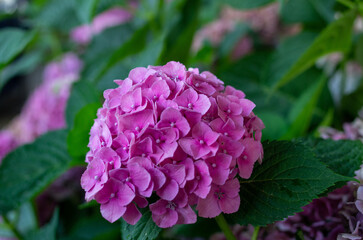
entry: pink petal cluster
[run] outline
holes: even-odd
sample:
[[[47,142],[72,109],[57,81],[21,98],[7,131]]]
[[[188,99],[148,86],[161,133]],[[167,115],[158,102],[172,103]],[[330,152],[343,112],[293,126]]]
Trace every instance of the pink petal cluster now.
[[[130,20],[132,16],[130,12],[122,8],[118,7],[114,7],[102,13],[95,17],[91,23],[79,26],[75,28],[71,31],[71,39],[75,42],[81,44],[87,44],[91,40],[93,36],[99,34],[104,30],[111,27],[121,24]]]
[[[72,83],[78,79],[82,67],[82,63],[76,55],[72,53],[69,53],[64,55],[60,61],[50,63],[46,67],[43,74],[43,82],[31,95],[24,106],[20,115],[10,127],[14,131],[17,138],[20,143],[25,143],[30,142],[42,134],[49,131],[65,127],[65,121],[64,112]]]
[[[142,216],[139,209],[149,206],[154,221],[159,227],[166,228],[178,224],[188,224],[196,222],[197,217],[192,207],[196,206],[200,217],[214,218],[221,213],[233,213],[239,209],[240,201],[239,191],[240,187],[237,172],[243,178],[249,178],[255,162],[263,159],[263,149],[261,143],[261,131],[264,127],[262,122],[252,111],[256,105],[246,98],[244,93],[230,86],[224,87],[222,81],[208,71],[200,73],[198,69],[186,69],[184,65],[177,62],[170,62],[163,66],[150,66],[146,68],[141,67],[133,69],[125,80],[114,80],[119,86],[115,89],[109,89],[104,92],[105,101],[90,132],[89,152],[86,158],[88,166],[81,179],[81,184],[86,193],[86,201],[94,200],[101,204],[101,215],[112,223],[121,217],[130,224],[135,224]]]

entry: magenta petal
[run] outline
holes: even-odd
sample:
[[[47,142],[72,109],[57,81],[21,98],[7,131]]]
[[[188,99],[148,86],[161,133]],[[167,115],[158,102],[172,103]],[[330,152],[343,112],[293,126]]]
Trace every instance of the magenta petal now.
[[[220,199],[218,203],[219,203],[220,208],[222,211],[223,212],[228,214],[233,213],[238,211],[240,204],[240,197],[238,194],[236,197],[232,198],[225,197],[225,198]]]
[[[140,191],[144,191],[149,186],[151,179],[150,174],[144,168],[137,164],[131,164],[127,166],[130,171],[130,175],[132,182]]]
[[[128,77],[135,83],[137,83],[144,80],[147,72],[148,70],[146,68],[142,67],[139,67],[132,69],[130,72]]]
[[[179,144],[180,146],[183,150],[183,151],[189,155],[190,155],[194,157],[193,154],[194,156],[191,146],[195,145],[195,140],[191,138],[183,138],[179,140]]]
[[[135,204],[132,203],[128,205],[126,210],[122,217],[128,223],[132,225],[134,225],[139,221],[142,216],[142,215],[135,205]]]
[[[152,214],[152,218],[156,224],[157,225],[162,228],[168,228],[173,226],[177,223],[178,217],[178,216],[177,212],[170,209],[167,209],[167,212],[163,215],[158,215]]]
[[[242,99],[240,100],[242,107],[242,116],[246,116],[250,115],[250,114],[255,107],[256,105],[251,101],[247,99]]]
[[[215,198],[214,194],[215,193],[211,191],[205,199],[199,199],[198,203],[196,208],[198,211],[199,216],[206,218],[213,218],[217,216],[221,213],[221,210],[217,201],[217,198]]]
[[[178,217],[177,225],[178,224],[191,224],[196,223],[197,219],[196,213],[194,212],[190,206],[191,205],[188,205],[182,208],[177,209]]]
[[[206,95],[200,94],[199,97],[198,101],[195,104],[194,110],[199,112],[204,115],[209,109],[211,106],[211,104],[208,97]]]
[[[181,184],[185,179],[186,174],[185,170],[185,166],[183,165],[166,164],[164,167],[167,171],[168,176],[173,179],[179,184]]]
[[[164,200],[161,199],[157,201],[156,202],[152,204],[151,203],[149,207],[152,213],[156,215],[164,215],[167,211],[166,204],[167,206],[168,202]]]
[[[233,198],[237,196],[239,196],[240,184],[237,178],[233,178],[235,179],[229,180],[222,186],[221,187],[226,194],[229,198]]]
[[[178,193],[179,189],[179,185],[178,184],[175,180],[171,179],[167,179],[167,180],[163,187],[161,188],[157,191],[157,195],[163,199],[170,201],[174,199]]]
[[[119,199],[119,204],[124,205],[124,206],[129,204],[134,199],[135,195],[134,191],[126,184],[120,184],[119,187],[117,194],[117,198]]]
[[[160,189],[165,183],[166,182],[166,178],[165,176],[159,169],[155,168],[152,168],[148,170],[151,176],[151,178],[154,184],[154,189],[155,191]]]
[[[112,200],[104,204],[102,204],[100,208],[102,216],[107,220],[112,223],[119,219],[125,212],[127,208],[119,204],[120,203],[116,200]]]

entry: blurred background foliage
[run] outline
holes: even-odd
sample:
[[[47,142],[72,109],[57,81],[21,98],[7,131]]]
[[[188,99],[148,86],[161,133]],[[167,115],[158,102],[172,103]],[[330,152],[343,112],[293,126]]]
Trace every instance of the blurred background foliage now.
[[[50,154],[64,149],[64,161],[39,162],[34,167],[37,184],[22,175],[28,183],[9,193],[9,199],[27,189],[29,190],[11,203],[1,204],[7,208],[0,210],[8,216],[0,224],[0,237],[14,237],[14,225],[18,234],[30,239],[54,238],[56,233],[59,239],[116,239],[120,237],[120,226],[112,225],[101,218],[97,207],[85,203],[77,182],[61,184],[75,185],[75,192],[60,200],[39,194],[56,178],[72,166],[82,166],[87,152],[88,134],[97,110],[102,101],[102,92],[106,89],[116,87],[113,79],[125,79],[131,69],[139,66],[160,65],[172,60],[181,62],[188,67],[195,67],[213,72],[224,82],[244,91],[249,99],[256,103],[255,112],[267,126],[262,135],[264,139],[291,139],[303,136],[318,136],[319,126],[331,126],[340,129],[344,122],[353,120],[363,105],[362,65],[363,61],[363,22],[361,15],[363,6],[360,1],[334,0],[140,0],[0,0],[0,95],[1,127],[8,128],[12,126],[11,120],[20,113],[26,98],[41,84],[43,67],[51,61],[59,61],[65,53],[74,53],[81,59],[83,66],[78,81],[73,84],[65,112],[66,130],[50,133],[35,141],[37,146]],[[96,16],[114,7],[121,7],[131,15],[126,20],[92,34],[86,41],[78,39],[74,32],[78,26],[91,26]],[[163,236],[207,237],[214,231],[207,219],[194,226],[180,226],[165,232]],[[82,169],[67,174],[80,176]],[[28,156],[27,161],[39,157],[35,154]],[[50,214],[39,215],[39,209]],[[3,162],[10,168],[17,165]],[[51,143],[58,148],[49,150]],[[25,161],[17,163],[27,166]]]

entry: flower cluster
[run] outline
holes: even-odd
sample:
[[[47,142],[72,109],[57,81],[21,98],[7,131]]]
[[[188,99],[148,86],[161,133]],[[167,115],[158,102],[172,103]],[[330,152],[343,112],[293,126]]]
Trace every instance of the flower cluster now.
[[[82,63],[76,55],[72,53],[69,53],[64,55],[60,61],[55,61],[48,64],[45,68],[43,74],[43,82],[30,96],[18,117],[13,120],[6,129],[0,131],[0,137],[2,145],[0,147],[0,160],[13,149],[18,146],[32,141],[40,135],[52,130],[59,129],[65,126],[65,119],[64,114],[66,103],[68,99],[72,83],[78,79],[82,67]]]
[[[71,39],[75,42],[81,44],[86,44],[90,42],[93,36],[99,34],[104,30],[111,27],[121,24],[130,20],[132,16],[130,12],[124,9],[119,7],[115,7],[104,12],[100,14],[94,18],[91,24],[87,24],[79,26],[75,28],[71,31]]]
[[[359,113],[359,117],[358,117],[351,123],[344,123],[343,126],[343,132],[337,130],[333,128],[327,127],[322,128],[319,130],[322,138],[327,139],[339,140],[344,139],[357,140],[361,140],[363,143],[363,108]]]
[[[88,166],[81,179],[81,184],[86,193],[86,201],[94,199],[101,204],[101,214],[112,223],[121,217],[130,224],[134,224],[142,217],[139,209],[149,206],[153,219],[158,226],[165,228],[178,224],[187,224],[196,222],[196,215],[191,206],[196,206],[199,216],[212,218],[222,213],[235,213],[240,205],[238,173],[243,178],[250,178],[255,161],[262,160],[261,130],[265,127],[262,122],[252,111],[256,104],[245,98],[244,93],[229,86],[225,88],[222,81],[209,72],[199,73],[198,69],[186,69],[184,65],[176,62],[170,62],[163,66],[154,66],[133,69],[125,80],[114,80],[119,86],[115,89],[109,89],[104,92],[105,101],[90,132],[89,152],[86,157]]]
[[[43,75],[43,83],[35,90],[27,101],[19,117],[14,122],[11,127],[15,133],[20,143],[25,143],[30,142],[42,134],[49,131],[61,128],[65,126],[65,118],[64,113],[67,101],[69,96],[72,83],[78,79],[82,67],[82,63],[76,55],[72,53],[68,53],[62,57],[61,61],[53,62],[46,66]]]

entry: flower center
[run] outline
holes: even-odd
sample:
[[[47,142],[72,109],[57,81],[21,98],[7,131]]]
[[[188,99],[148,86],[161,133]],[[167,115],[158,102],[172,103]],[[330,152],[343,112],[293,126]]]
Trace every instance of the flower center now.
[[[204,144],[205,143],[204,140],[200,140],[199,142],[200,144]]]
[[[110,196],[110,198],[114,198],[115,197],[115,193],[111,193]]]
[[[223,190],[220,189],[214,193],[215,195],[219,200],[224,198],[225,197],[225,193],[221,191]]]
[[[175,125],[174,121],[173,123],[172,121],[170,124],[171,127],[174,127]]]
[[[212,166],[214,169],[216,167],[216,163],[213,163]]]
[[[192,109],[193,108],[193,104],[192,103],[188,103],[188,108]]]
[[[162,141],[160,139],[156,139],[156,143],[160,143]]]
[[[138,131],[140,130],[140,127],[136,126],[138,127],[135,127],[135,130]]]
[[[170,201],[169,201],[166,207],[167,208],[172,209],[170,210],[175,210],[176,206],[177,206],[174,202]]]

